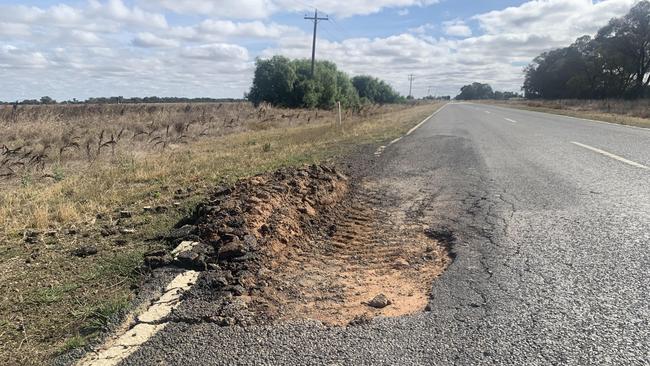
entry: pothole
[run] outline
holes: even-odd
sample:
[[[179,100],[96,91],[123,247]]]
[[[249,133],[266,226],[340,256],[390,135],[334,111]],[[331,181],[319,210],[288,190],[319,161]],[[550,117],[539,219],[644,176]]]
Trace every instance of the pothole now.
[[[261,175],[215,191],[208,201],[198,207],[193,219],[193,226],[185,227],[188,236],[198,235],[201,241],[186,252],[176,253],[176,265],[205,270],[194,287],[184,294],[184,301],[169,317],[169,321],[199,322],[208,321],[224,325],[243,324],[262,324],[305,319],[314,319],[328,325],[354,324],[379,316],[391,317],[416,313],[424,310],[427,305],[433,280],[444,271],[451,261],[447,247],[427,233],[425,225],[400,221],[404,214],[384,203],[387,198],[384,193],[355,184],[331,166],[314,166],[295,169],[282,169],[272,174]],[[157,254],[148,258],[148,263],[169,264]]]

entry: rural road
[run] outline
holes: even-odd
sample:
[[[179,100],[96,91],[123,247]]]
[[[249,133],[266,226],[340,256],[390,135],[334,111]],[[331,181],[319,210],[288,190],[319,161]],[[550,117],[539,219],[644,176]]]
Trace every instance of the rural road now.
[[[192,364],[297,365],[495,364],[524,365],[650,365],[650,165],[650,130],[639,129],[477,104],[450,104],[411,134],[385,150],[376,160],[374,174],[383,179],[402,182],[426,197],[416,209],[434,219],[430,224],[435,230],[448,229],[455,235],[455,262],[433,285],[430,312],[400,318],[378,319],[366,325],[344,328],[328,328],[311,323],[246,328],[226,328],[208,323],[171,323],[122,363],[128,365]]]

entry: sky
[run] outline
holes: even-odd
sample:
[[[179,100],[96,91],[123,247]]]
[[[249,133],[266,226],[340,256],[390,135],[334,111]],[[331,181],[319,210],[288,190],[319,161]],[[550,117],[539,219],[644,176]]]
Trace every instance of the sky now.
[[[498,90],[519,91],[523,81],[523,67],[541,52],[571,44],[578,36],[594,33],[612,18],[625,15],[637,0],[493,0],[184,0],[0,0],[0,100],[8,101],[37,98],[45,95],[61,100],[106,96],[157,96],[241,98],[251,85],[256,59],[280,55],[296,58],[310,58],[313,24],[303,17],[319,9],[319,16],[328,16],[329,20],[319,22],[316,58],[331,60],[350,75],[371,75],[386,80],[404,96],[409,92],[409,74],[414,74],[413,95],[457,95],[461,86],[475,81],[488,83]]]

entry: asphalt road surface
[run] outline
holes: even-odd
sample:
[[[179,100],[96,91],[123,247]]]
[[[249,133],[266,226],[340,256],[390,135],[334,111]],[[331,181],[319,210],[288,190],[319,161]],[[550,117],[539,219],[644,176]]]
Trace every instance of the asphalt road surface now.
[[[387,148],[377,160],[375,174],[388,180],[403,182],[428,198],[418,203],[418,210],[432,219],[431,227],[453,232],[455,260],[446,273],[433,284],[431,311],[414,316],[376,320],[367,325],[344,328],[328,328],[311,323],[246,328],[223,328],[210,323],[170,324],[123,363],[129,365],[186,364],[391,365],[448,364],[571,365],[650,365],[650,148],[650,130],[573,119],[565,117],[473,104],[451,104],[406,138]]]

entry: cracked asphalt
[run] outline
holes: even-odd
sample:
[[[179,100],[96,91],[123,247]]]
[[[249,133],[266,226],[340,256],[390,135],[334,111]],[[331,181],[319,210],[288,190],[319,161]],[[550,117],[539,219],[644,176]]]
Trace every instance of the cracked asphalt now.
[[[515,365],[650,365],[650,273],[650,170],[636,167],[571,143],[576,141],[650,167],[650,131],[543,114],[474,104],[451,104],[413,133],[385,150],[380,158],[368,158],[374,179],[406,188],[402,204],[426,218],[431,229],[452,231],[456,240],[453,245],[455,260],[444,275],[432,284],[431,311],[408,317],[377,319],[366,325],[343,328],[329,328],[310,322],[243,328],[225,328],[209,323],[171,323],[121,364],[128,365],[190,364],[255,365],[413,365],[436,364],[480,365],[484,364]]]

